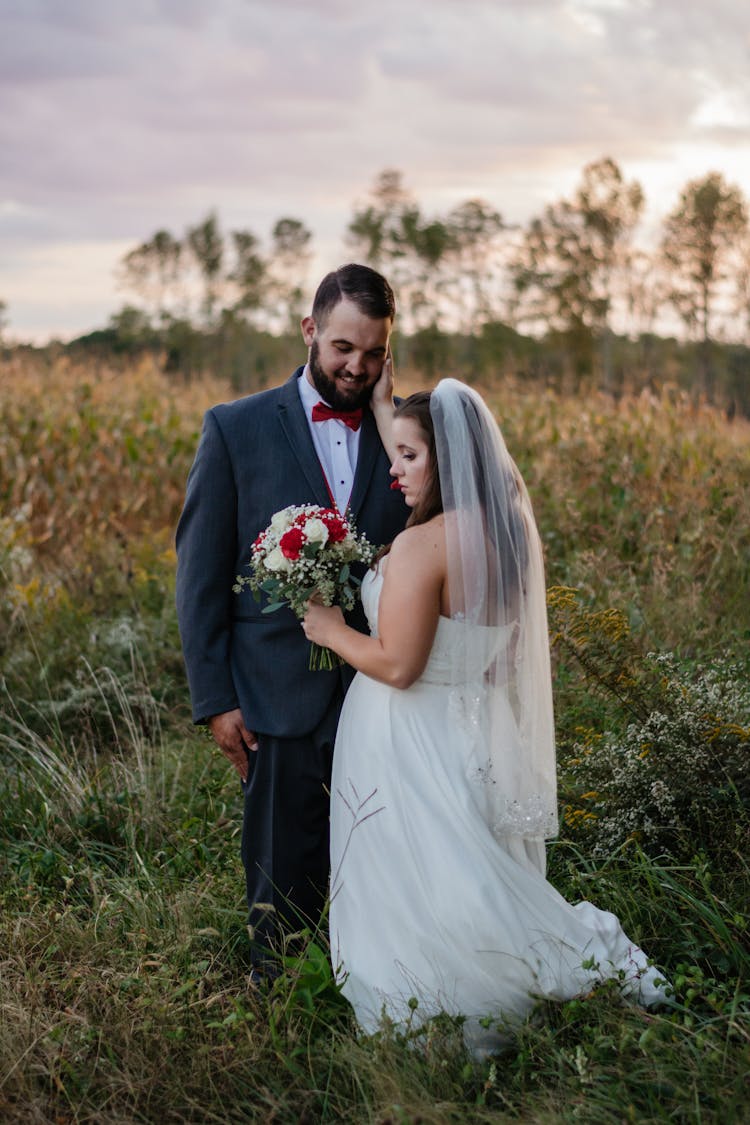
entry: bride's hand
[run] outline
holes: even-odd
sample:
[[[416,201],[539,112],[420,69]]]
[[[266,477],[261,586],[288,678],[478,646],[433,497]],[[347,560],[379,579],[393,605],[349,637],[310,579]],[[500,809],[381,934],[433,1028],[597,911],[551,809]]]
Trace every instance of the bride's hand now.
[[[376,421],[381,441],[391,461],[395,458],[396,452],[392,434],[393,417],[394,413],[393,394],[394,385],[393,376],[393,363],[390,352],[383,365],[380,377],[374,385],[371,400],[371,409]]]
[[[393,408],[393,395],[394,385],[392,357],[389,353],[383,364],[380,376],[373,386],[371,405],[374,412],[379,408],[384,408],[391,412]]]
[[[316,602],[310,601],[307,606],[307,611],[301,623],[307,639],[321,646],[335,648],[334,639],[336,631],[342,626],[346,626],[341,608],[337,606],[328,607]]]

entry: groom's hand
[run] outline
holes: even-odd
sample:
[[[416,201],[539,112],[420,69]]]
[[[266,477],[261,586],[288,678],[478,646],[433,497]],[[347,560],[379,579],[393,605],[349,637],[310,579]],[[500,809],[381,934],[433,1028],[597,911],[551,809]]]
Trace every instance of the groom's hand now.
[[[257,736],[245,727],[240,708],[230,711],[212,716],[208,722],[211,734],[224,755],[238,772],[243,782],[247,781],[248,771],[248,752],[257,750]]]

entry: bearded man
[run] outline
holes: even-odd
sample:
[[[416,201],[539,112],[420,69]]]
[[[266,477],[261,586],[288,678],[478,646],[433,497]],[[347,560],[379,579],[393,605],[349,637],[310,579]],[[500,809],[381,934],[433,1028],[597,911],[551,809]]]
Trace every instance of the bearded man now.
[[[188,482],[185,503],[177,531],[177,611],[195,723],[207,724],[218,746],[240,776],[245,799],[241,850],[245,871],[255,973],[274,972],[272,956],[289,934],[318,924],[328,890],[328,798],[335,733],[341,706],[353,673],[346,665],[329,671],[309,671],[309,643],[290,608],[265,615],[248,590],[233,594],[236,576],[246,570],[251,545],[276,512],[290,505],[316,504],[346,512],[372,544],[389,543],[403,527],[408,513],[401,494],[390,489],[389,463],[368,404],[389,357],[389,342],[395,314],[395,297],[385,277],[366,266],[350,264],[328,274],[318,286],[311,312],[300,324],[309,359],[283,385],[208,410]],[[360,606],[347,620],[366,632]]]

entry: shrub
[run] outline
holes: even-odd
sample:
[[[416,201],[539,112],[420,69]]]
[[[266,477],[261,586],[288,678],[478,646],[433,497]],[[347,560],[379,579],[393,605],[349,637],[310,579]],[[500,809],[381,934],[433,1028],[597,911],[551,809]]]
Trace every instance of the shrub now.
[[[551,590],[550,607],[560,628],[554,635],[555,642],[578,661],[588,687],[609,695],[612,706],[600,716],[599,726],[580,726],[562,756],[568,793],[563,822],[574,835],[583,833],[595,856],[605,856],[633,839],[652,855],[667,852],[676,857],[691,858],[698,850],[726,857],[750,843],[750,685],[738,664],[716,658],[710,666],[693,668],[679,662],[673,653],[640,655],[622,613],[591,613],[582,608],[574,590]],[[603,731],[601,719],[611,724]]]

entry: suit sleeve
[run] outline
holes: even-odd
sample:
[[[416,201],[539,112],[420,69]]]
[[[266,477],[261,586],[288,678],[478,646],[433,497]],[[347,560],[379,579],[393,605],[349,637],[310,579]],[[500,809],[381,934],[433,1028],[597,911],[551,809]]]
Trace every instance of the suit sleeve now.
[[[176,534],[177,563],[176,600],[179,627],[192,702],[193,720],[197,723],[204,722],[213,715],[234,709],[239,706],[230,666],[232,615],[232,587],[236,578],[237,540],[237,487],[231,463],[220,427],[212,410],[205,415],[200,443],[188,478],[185,503]]]

